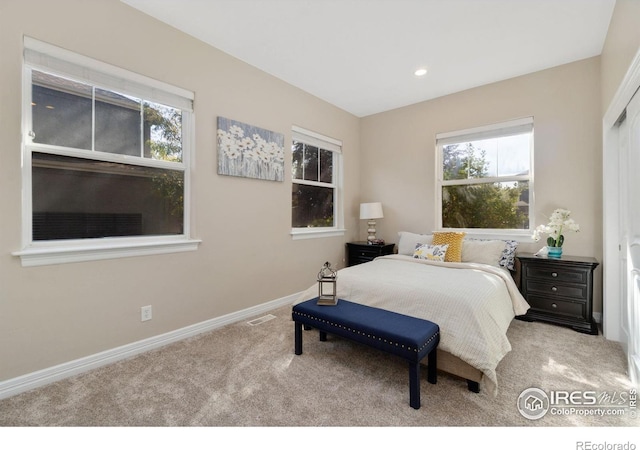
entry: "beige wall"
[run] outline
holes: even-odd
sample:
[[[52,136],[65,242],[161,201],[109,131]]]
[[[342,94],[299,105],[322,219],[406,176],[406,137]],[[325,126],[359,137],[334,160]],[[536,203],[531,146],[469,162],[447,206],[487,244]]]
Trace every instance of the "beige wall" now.
[[[601,55],[602,63],[602,95],[603,113],[605,113],[629,68],[632,61],[640,48],[640,0],[617,0]]]
[[[8,379],[277,299],[307,288],[325,260],[342,264],[345,242],[356,238],[359,179],[359,119],[140,13],[117,0],[2,0],[0,7],[0,230],[0,381]],[[203,240],[197,252],[26,268],[10,253],[21,249],[20,113],[21,109],[21,59],[23,34],[195,92],[196,144],[194,183],[194,237]],[[292,124],[344,141],[346,233],[345,237],[293,241],[290,236],[290,161],[286,161],[286,179],[282,183],[217,176],[215,125],[219,115],[285,134],[285,146],[290,145]],[[153,320],[140,322],[140,306],[153,304]]]
[[[431,232],[435,226],[435,133],[465,129],[528,116],[534,116],[535,140],[534,168],[535,172],[535,210],[532,214],[536,224],[545,223],[553,209],[561,207],[572,210],[574,219],[581,225],[581,232],[566,234],[565,254],[595,257],[602,261],[602,218],[600,70],[600,57],[595,57],[532,74],[488,85],[365,118],[361,120],[362,172],[362,199],[382,201],[386,217],[378,223],[379,234],[388,241],[397,240],[397,233],[404,230],[419,233]],[[602,312],[601,293],[601,271],[598,267],[596,274],[594,311]],[[522,250],[538,250],[544,243],[530,243],[520,244]]]

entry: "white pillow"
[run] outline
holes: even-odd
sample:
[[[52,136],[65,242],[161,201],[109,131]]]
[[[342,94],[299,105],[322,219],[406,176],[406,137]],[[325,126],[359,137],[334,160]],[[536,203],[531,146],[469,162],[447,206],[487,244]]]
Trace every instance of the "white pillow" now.
[[[427,235],[417,234],[409,232],[399,232],[398,254],[402,255],[413,256],[417,244],[431,244],[433,239],[433,235]]]
[[[433,261],[445,261],[446,252],[450,244],[439,244],[435,245],[425,244],[418,244],[414,250],[413,257],[417,259],[421,259]]]
[[[504,250],[506,246],[506,242],[501,240],[482,240],[464,239],[462,245],[462,262],[469,262],[485,264],[500,267],[500,261]]]

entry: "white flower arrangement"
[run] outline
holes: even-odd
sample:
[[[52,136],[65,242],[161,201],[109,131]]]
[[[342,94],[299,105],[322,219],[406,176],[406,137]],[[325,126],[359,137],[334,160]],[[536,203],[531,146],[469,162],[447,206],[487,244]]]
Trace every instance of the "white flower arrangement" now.
[[[545,234],[549,235],[547,239],[547,245],[550,247],[563,247],[564,239],[563,231],[569,230],[567,231],[579,232],[581,227],[572,219],[570,218],[571,212],[565,209],[555,209],[550,218],[548,225],[540,225],[534,230],[533,239],[538,242],[541,234]]]

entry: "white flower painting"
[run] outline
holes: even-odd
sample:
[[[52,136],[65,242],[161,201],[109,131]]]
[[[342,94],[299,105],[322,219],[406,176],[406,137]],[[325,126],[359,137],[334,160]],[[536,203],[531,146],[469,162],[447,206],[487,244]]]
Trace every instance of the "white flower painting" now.
[[[218,152],[218,174],[275,181],[283,181],[284,171],[284,135],[282,134],[221,117],[219,116],[217,132]]]

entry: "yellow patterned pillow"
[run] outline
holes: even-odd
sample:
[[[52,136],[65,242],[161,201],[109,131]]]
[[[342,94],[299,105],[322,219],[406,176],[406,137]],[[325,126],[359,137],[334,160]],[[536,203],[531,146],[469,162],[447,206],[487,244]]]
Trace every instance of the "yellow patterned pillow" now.
[[[466,232],[434,232],[432,245],[444,244],[448,244],[448,248],[445,255],[445,262],[462,262],[462,243]]]

